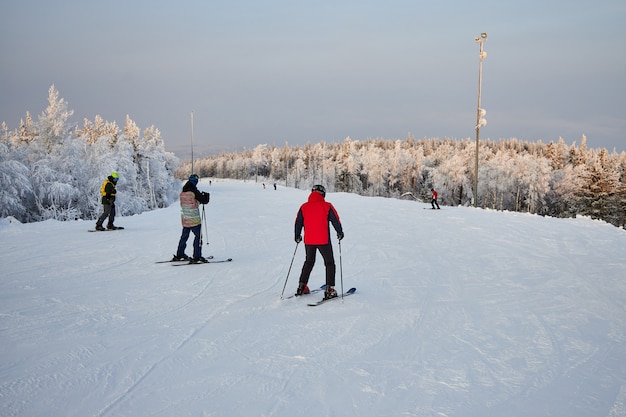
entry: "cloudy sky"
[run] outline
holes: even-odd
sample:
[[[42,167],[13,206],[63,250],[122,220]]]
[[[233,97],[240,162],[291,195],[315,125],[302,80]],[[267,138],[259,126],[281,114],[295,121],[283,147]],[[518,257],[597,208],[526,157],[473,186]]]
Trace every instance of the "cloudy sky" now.
[[[192,111],[195,154],[255,147],[262,142],[277,146],[371,138],[404,139],[409,134],[417,138],[474,138],[478,91],[479,46],[473,39],[485,31],[489,36],[483,47],[488,54],[483,63],[482,103],[488,124],[480,132],[481,138],[556,141],[560,136],[570,145],[586,134],[588,147],[626,150],[626,3],[622,0],[530,0],[523,2],[485,1],[351,0],[224,0],[134,1],[4,0],[0,6],[0,120],[15,130],[27,111],[38,116],[46,108],[48,88],[53,84],[75,113],[71,121],[78,125],[99,115],[122,126],[127,114],[143,129],[153,125],[161,131],[167,147],[183,157],[190,147]]]

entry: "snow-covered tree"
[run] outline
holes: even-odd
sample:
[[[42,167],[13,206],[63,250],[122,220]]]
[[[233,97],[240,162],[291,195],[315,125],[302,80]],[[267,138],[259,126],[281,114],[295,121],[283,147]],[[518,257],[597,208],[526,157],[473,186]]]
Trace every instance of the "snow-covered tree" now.
[[[68,127],[67,122],[74,112],[67,109],[67,104],[64,100],[59,98],[59,93],[55,88],[53,84],[48,91],[48,106],[44,112],[40,115],[38,125],[38,141],[42,144],[44,149],[47,153],[52,152],[54,148],[62,143],[68,136]]]
[[[149,209],[166,206],[176,199],[178,181],[173,177],[179,163],[173,154],[166,152],[158,130],[153,127],[147,129],[142,138],[138,133],[134,122],[127,117],[125,130],[129,135],[121,134],[115,122],[107,122],[97,115],[94,124],[85,119],[82,129],[71,131],[68,122],[73,112],[67,109],[67,105],[53,86],[49,89],[48,106],[37,122],[33,122],[28,113],[25,121],[21,122],[19,129],[9,133],[8,127],[3,127],[6,139],[0,143],[0,178],[3,182],[3,188],[0,192],[1,216],[15,216],[19,221],[35,221],[52,218],[62,220],[95,218],[101,210],[100,197],[100,187],[105,178],[113,171],[118,171],[122,178],[119,185],[118,214],[123,215],[134,214]]]
[[[9,147],[4,143],[0,143],[0,183],[3,185],[0,188],[0,217],[5,217],[12,216],[20,220],[25,221],[31,220],[28,208],[34,204],[34,196],[29,176],[29,171],[28,167],[12,157]]]

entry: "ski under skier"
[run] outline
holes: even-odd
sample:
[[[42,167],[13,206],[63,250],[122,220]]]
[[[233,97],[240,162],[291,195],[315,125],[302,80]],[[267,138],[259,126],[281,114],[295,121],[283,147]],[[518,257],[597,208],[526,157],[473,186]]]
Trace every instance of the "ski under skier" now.
[[[103,183],[101,187],[101,202],[103,206],[103,212],[97,221],[95,229],[98,231],[104,231],[107,229],[111,230],[115,230],[119,227],[114,226],[115,214],[116,185],[119,178],[118,172],[112,172]],[[106,229],[103,226],[103,222],[108,216],[108,221]]]
[[[440,209],[440,208],[437,201],[438,195],[437,191],[432,188],[431,187],[432,197],[431,201],[432,209],[435,209],[435,205],[436,205],[436,209]]]
[[[316,253],[318,249],[324,260],[326,275],[326,285],[324,299],[337,298],[337,293],[334,288],[336,268],[330,236],[330,228],[329,223],[333,225],[339,241],[343,239],[344,235],[339,216],[333,205],[325,200],[325,188],[321,185],[314,185],[306,203],[302,204],[297,214],[295,222],[295,242],[299,244],[302,240],[301,234],[304,227],[304,240],[306,256],[302,269],[296,295],[309,294],[308,281],[315,263]]]
[[[183,228],[177,251],[172,260],[172,261],[187,260],[191,263],[205,263],[208,261],[202,256],[201,237],[201,218],[199,210],[199,204],[207,204],[211,198],[209,193],[199,191],[197,187],[199,177],[195,174],[191,174],[182,191],[179,196],[181,208],[181,220]],[[190,233],[194,233],[193,250],[193,259],[185,254],[186,246]]]

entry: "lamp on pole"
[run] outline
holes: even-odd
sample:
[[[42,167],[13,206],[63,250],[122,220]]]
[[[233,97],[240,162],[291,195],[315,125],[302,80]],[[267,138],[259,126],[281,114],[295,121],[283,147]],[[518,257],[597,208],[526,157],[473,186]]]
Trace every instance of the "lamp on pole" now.
[[[484,117],[487,111],[481,108],[481,99],[482,77],[482,63],[487,54],[483,49],[483,44],[488,38],[486,33],[480,33],[481,35],[474,38],[475,42],[479,43],[480,50],[479,55],[479,66],[478,89],[478,93],[477,116],[475,129],[476,131],[475,171],[474,186],[473,195],[474,193],[474,206],[478,208],[478,165],[479,143],[479,137],[480,127],[486,125],[486,120]]]

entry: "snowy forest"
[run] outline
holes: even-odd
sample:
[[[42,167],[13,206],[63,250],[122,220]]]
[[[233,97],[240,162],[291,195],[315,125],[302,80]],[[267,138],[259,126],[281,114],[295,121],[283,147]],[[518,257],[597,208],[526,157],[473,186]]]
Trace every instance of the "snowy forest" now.
[[[253,149],[213,156],[181,164],[174,154],[166,151],[158,129],[152,126],[143,131],[127,116],[123,128],[98,116],[92,121],[85,119],[82,126],[72,125],[69,120],[73,113],[52,85],[48,92],[48,106],[36,121],[28,112],[17,129],[12,130],[2,121],[0,136],[0,217],[11,216],[22,222],[56,220],[95,219],[101,211],[100,187],[109,174],[116,170],[120,176],[116,206],[119,215],[130,215],[167,206],[177,200],[180,184],[176,178],[183,179],[193,170],[202,177],[227,178],[259,181],[306,189],[317,183],[325,185],[328,190],[394,198],[412,198],[428,202],[431,187],[437,189],[441,205],[473,205],[475,142],[470,139],[416,139],[410,135],[404,140],[371,139],[360,141],[347,138],[341,143],[324,143],[279,147],[262,144]],[[521,212],[558,217],[589,216],[624,228],[626,221],[626,153],[609,152],[605,149],[588,149],[583,135],[579,144],[567,145],[563,139],[545,144],[541,142],[529,143],[518,140],[480,141],[477,206],[484,208]]]
[[[97,115],[93,122],[85,119],[82,126],[70,125],[69,120],[73,113],[53,85],[48,92],[48,106],[36,121],[28,112],[17,129],[11,131],[3,121],[0,142],[0,217],[12,216],[21,222],[31,222],[52,219],[62,220],[95,219],[102,211],[100,189],[104,180],[114,171],[119,173],[120,179],[117,188],[116,210],[119,215],[130,215],[167,206],[177,199],[180,184],[174,175],[180,161],[175,155],[166,151],[158,129],[150,127],[141,132],[139,127],[127,116],[123,130],[114,122],[107,122]]]
[[[322,142],[314,145],[277,147],[264,145],[237,153],[227,153],[194,161],[194,169],[200,176],[276,182],[286,186],[306,189],[317,183],[325,185],[329,191],[356,193],[361,195],[406,198],[429,201],[431,187],[438,191],[440,205],[473,205],[474,166],[476,147],[474,140],[434,139],[419,139],[408,137],[404,140],[370,140],[359,141],[346,138],[343,143],[329,144]],[[586,137],[582,136],[580,144],[566,145],[562,137],[555,143],[528,143],[514,139],[497,141],[483,140],[479,142],[478,206],[490,209],[532,213],[556,217],[590,216],[623,228],[626,214],[626,152],[610,153],[605,149],[586,149]],[[189,162],[181,165],[181,172],[190,172]]]

